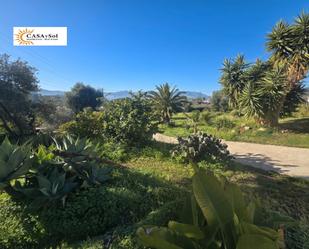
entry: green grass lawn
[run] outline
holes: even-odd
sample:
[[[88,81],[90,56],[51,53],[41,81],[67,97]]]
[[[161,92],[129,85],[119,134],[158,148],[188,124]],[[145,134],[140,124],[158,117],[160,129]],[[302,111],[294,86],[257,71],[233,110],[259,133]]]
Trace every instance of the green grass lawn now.
[[[287,235],[288,248],[309,248],[307,247],[302,247],[305,240],[309,238],[309,229],[308,225],[309,217],[309,181],[293,178],[273,173],[269,173],[232,162],[229,166],[217,164],[213,164],[201,163],[200,166],[213,170],[216,174],[225,176],[229,180],[239,185],[248,199],[256,198],[259,199],[264,207],[269,210],[278,211],[282,214],[289,215],[299,222],[299,226],[295,229],[290,229]],[[136,240],[135,232],[137,227],[142,224],[147,224],[166,225],[166,222],[174,216],[177,221],[177,217],[172,214],[181,209],[177,204],[179,194],[179,190],[183,192],[184,197],[186,192],[191,192],[191,178],[193,171],[190,167],[176,162],[171,159],[169,153],[170,147],[163,144],[157,144],[158,146],[144,150],[137,156],[132,158],[124,164],[129,171],[135,172],[141,176],[150,177],[156,181],[166,184],[175,191],[175,195],[173,192],[160,190],[160,196],[169,195],[169,198],[161,198],[173,200],[162,204],[160,208],[156,209],[134,224],[129,224],[113,230],[105,235],[90,239],[88,241],[68,246],[67,248],[102,248],[103,241],[109,238],[108,235],[113,235],[114,240],[109,248],[118,249],[143,249],[139,245]],[[136,179],[136,184],[144,178],[140,177]],[[295,246],[298,242],[300,247]]]
[[[213,123],[207,124],[201,120],[198,125],[199,130],[216,136],[223,139],[233,141],[239,141],[259,143],[266,144],[283,145],[287,146],[309,148],[309,118],[289,118],[280,120],[279,129],[262,128],[258,126],[254,120],[241,117],[236,117],[229,114],[218,114],[213,116],[213,120],[224,117],[232,121],[236,126],[232,128],[227,128],[217,129]],[[176,137],[177,136],[188,136],[193,130],[187,127],[188,121],[186,117],[182,112],[173,117],[173,121],[174,125],[172,126],[161,125],[160,130],[163,134]],[[242,128],[246,126],[250,127],[249,131]]]

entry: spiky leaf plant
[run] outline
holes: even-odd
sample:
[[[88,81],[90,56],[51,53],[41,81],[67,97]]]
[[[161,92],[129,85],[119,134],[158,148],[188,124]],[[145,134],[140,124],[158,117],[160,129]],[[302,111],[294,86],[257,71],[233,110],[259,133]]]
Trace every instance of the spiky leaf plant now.
[[[11,186],[10,181],[14,180],[23,176],[27,174],[32,165],[33,159],[30,151],[31,151],[30,147],[26,145],[22,146],[15,145],[10,143],[10,141],[6,138],[3,142],[0,147],[0,189],[6,188]]]
[[[61,172],[55,167],[51,173],[47,175],[38,175],[34,178],[36,178],[36,184],[31,187],[22,187],[18,181],[16,185],[16,189],[24,194],[29,198],[33,200],[32,206],[37,208],[48,205],[54,203],[59,200],[62,200],[64,206],[66,196],[76,188],[78,184],[74,181],[76,177],[67,178],[65,172]]]

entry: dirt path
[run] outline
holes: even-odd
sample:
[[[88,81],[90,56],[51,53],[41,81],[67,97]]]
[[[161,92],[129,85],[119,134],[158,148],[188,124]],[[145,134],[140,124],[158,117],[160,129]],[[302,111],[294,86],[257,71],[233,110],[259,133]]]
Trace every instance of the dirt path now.
[[[309,149],[301,148],[288,147],[284,146],[268,145],[252,143],[238,142],[224,141],[228,146],[228,148],[238,162],[258,168],[268,171],[274,171],[280,173],[286,174],[291,176],[304,178],[309,179]],[[169,143],[177,143],[177,139],[173,137],[166,136],[162,134],[154,134],[154,139],[158,141]]]

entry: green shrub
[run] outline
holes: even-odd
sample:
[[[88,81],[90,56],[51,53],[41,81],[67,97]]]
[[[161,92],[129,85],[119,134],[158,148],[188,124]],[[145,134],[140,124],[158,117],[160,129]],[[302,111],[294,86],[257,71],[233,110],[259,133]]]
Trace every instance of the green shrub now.
[[[213,114],[211,112],[207,111],[203,111],[201,114],[201,120],[206,124],[210,125],[212,122]]]
[[[173,157],[177,158],[181,161],[188,163],[194,163],[199,162],[204,160],[214,162],[225,162],[231,159],[230,153],[227,149],[227,145],[221,142],[221,140],[211,135],[205,134],[207,133],[201,133],[194,134],[187,137],[186,138],[178,137],[178,143],[172,152]]]
[[[216,128],[216,129],[220,130],[221,129],[230,129],[235,127],[235,123],[231,120],[225,117],[220,117],[215,120],[214,124]]]
[[[146,100],[142,99],[130,99],[129,98],[125,99],[115,100],[108,103],[104,108],[102,119],[103,119],[103,125],[104,137],[113,142],[126,144],[130,146],[135,145],[139,146],[149,142],[152,138],[152,135],[156,132],[157,128],[156,119],[152,111],[150,104]]]
[[[44,236],[46,232],[43,226],[41,226],[36,215],[27,214],[27,206],[24,202],[20,202],[16,201],[11,197],[5,193],[1,193],[0,196],[0,248],[13,248],[17,249],[34,248],[38,248],[38,242],[43,240]]]
[[[191,112],[190,117],[192,120],[192,121],[197,123],[198,121],[199,123],[200,117],[201,112],[199,110],[195,110]]]
[[[124,99],[120,99],[109,102],[104,105],[102,112],[97,112],[85,111],[77,115],[75,120],[61,126],[60,131],[73,135],[82,137],[93,138],[102,142],[110,142],[118,144],[124,144],[129,146],[136,145],[142,145],[149,142],[152,138],[152,135],[156,132],[157,128],[156,120],[149,103],[145,99],[131,98]]]
[[[231,111],[230,114],[234,117],[238,118],[242,116],[241,112],[237,109],[235,109]]]
[[[147,214],[147,216],[140,221],[132,225],[119,226],[111,229],[104,234],[96,237],[89,238],[83,241],[75,242],[72,244],[67,243],[62,245],[61,249],[67,249],[71,248],[78,249],[94,249],[98,248],[103,249],[143,249],[145,248],[140,242],[136,236],[136,229],[140,226],[151,223],[160,226],[166,225],[170,219],[176,219],[180,217],[180,213],[179,212],[182,208],[184,203],[184,199],[180,199],[178,200],[169,202],[161,207]]]
[[[128,148],[127,146],[123,144],[110,142],[105,142],[107,143],[99,143],[97,146],[97,151],[98,155],[102,158],[107,158],[114,161],[118,161],[122,162],[128,160],[130,156],[129,153],[130,155],[129,150],[130,152],[133,150],[133,146],[132,148]]]
[[[302,118],[309,117],[309,104],[307,103],[303,104],[301,104],[298,108],[297,112],[296,112],[292,115],[298,118]]]
[[[103,135],[103,126],[102,113],[88,110],[84,110],[86,111],[81,112],[76,115],[75,120],[73,120],[63,124],[59,127],[59,131],[62,133],[66,133],[77,136],[97,139],[99,138],[102,143]]]

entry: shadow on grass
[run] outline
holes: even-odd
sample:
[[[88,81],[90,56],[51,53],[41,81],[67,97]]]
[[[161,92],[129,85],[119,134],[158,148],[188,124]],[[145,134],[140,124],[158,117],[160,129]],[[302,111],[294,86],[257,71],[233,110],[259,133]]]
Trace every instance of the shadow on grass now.
[[[299,118],[301,119],[296,119],[285,121],[284,122],[279,124],[279,128],[282,129],[286,129],[292,131],[296,133],[309,133],[309,118]]]
[[[156,210],[170,202],[181,199],[188,191],[186,187],[167,181],[155,177],[148,173],[144,173],[130,168],[115,166],[112,175],[111,181],[101,186],[93,188],[85,189],[69,195],[67,199],[64,207],[59,203],[55,206],[43,209],[39,211],[35,210],[27,210],[21,213],[21,225],[26,232],[32,237],[33,231],[39,228],[45,232],[38,237],[39,244],[42,248],[48,245],[53,246],[57,245],[62,241],[66,241],[71,242],[77,240],[82,240],[86,238],[103,234],[118,226],[130,226],[146,217],[152,211]],[[28,221],[33,216],[37,217],[37,223],[36,227],[32,227],[22,221]]]
[[[261,169],[254,168],[250,166],[244,165],[234,162],[230,168],[234,173],[234,181],[239,184],[244,192],[251,198],[258,198],[261,202],[264,208],[280,212],[280,213],[288,215],[296,219],[296,220],[309,219],[309,181],[280,174],[276,172],[268,172]]]

